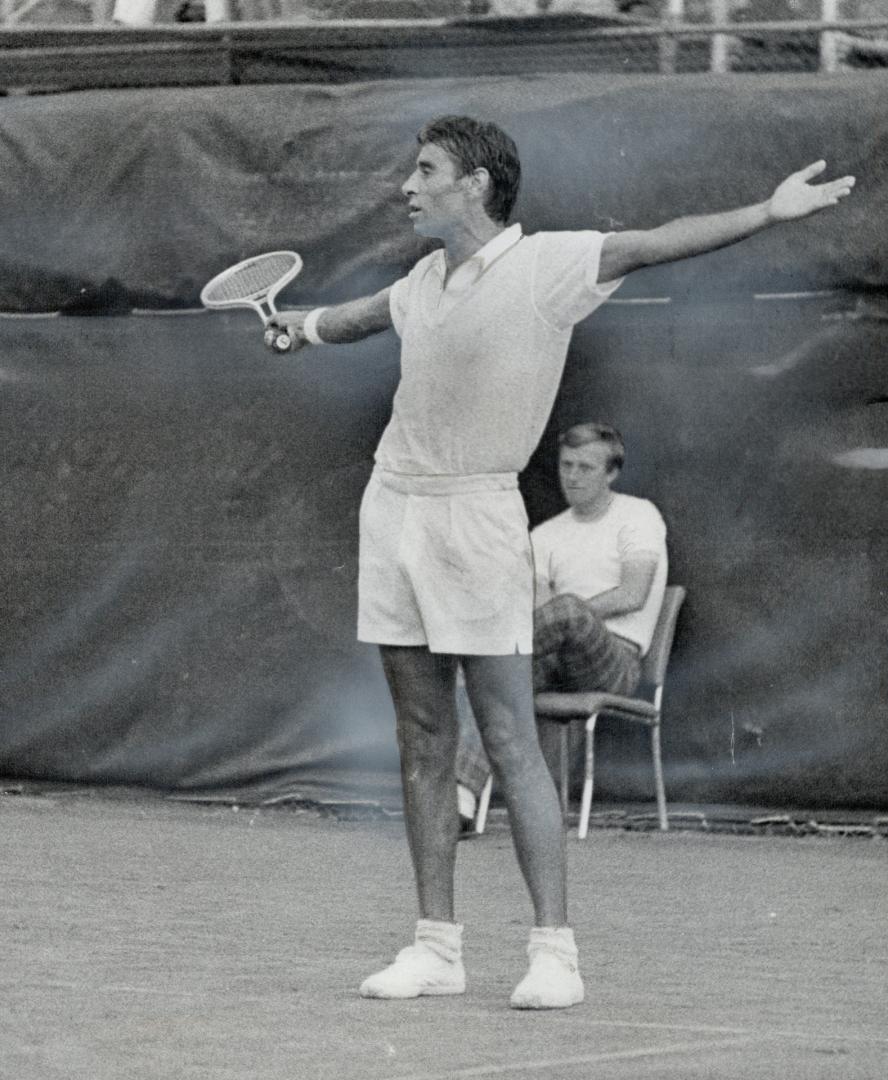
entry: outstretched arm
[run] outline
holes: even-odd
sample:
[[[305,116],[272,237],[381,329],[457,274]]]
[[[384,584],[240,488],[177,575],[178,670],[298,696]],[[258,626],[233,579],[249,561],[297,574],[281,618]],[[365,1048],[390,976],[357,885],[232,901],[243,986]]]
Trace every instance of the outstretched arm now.
[[[316,322],[316,331],[325,343],[336,344],[355,342],[385,330],[392,326],[389,298],[391,287],[387,287],[376,294],[325,308]],[[309,308],[280,311],[273,325],[287,330],[292,340],[291,352],[299,349],[310,342],[304,333],[305,319],[313,309]]]
[[[812,180],[824,171],[827,162],[819,161],[791,175],[780,184],[769,199],[761,203],[718,214],[682,217],[656,228],[621,232],[608,235],[603,242],[598,282],[612,281],[642,267],[686,258],[730,245],[776,223],[802,218],[835,204],[850,193],[856,180],[852,175],[820,184],[812,184]]]

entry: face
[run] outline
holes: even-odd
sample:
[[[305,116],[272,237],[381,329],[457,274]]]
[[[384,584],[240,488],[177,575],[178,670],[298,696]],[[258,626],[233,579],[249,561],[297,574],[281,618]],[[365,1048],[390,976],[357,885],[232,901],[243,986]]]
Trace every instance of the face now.
[[[594,442],[577,447],[561,446],[559,457],[559,478],[564,495],[569,505],[579,510],[594,506],[607,492],[618,473],[617,469],[608,469],[607,463],[611,451],[607,444],[600,442]]]
[[[434,143],[423,145],[417,157],[415,170],[401,188],[408,201],[409,213],[416,233],[423,236],[440,238],[467,216],[472,178],[468,175],[460,176],[458,163],[447,151]]]

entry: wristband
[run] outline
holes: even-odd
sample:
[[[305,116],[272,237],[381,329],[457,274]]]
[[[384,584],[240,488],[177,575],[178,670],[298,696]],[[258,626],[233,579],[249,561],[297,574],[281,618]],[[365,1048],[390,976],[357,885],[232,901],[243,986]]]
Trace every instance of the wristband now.
[[[320,307],[314,309],[306,316],[302,330],[303,335],[308,342],[313,345],[321,345],[326,343],[320,335],[318,329],[318,322],[320,317],[327,309],[327,307]]]

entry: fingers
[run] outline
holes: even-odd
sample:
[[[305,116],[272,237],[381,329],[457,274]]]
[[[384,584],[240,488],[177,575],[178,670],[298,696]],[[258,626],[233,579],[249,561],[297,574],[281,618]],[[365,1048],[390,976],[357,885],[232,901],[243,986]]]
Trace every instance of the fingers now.
[[[801,183],[814,201],[813,208],[817,209],[835,205],[841,200],[849,196],[856,183],[856,179],[852,174],[821,184],[811,184],[811,180],[822,173],[826,167],[825,160],[815,162],[793,175],[792,179]]]
[[[794,175],[802,181],[807,181],[821,174],[825,169],[827,164],[825,160],[821,159],[798,171]]]
[[[857,179],[853,176],[847,176],[835,181],[831,186],[836,199],[848,196],[855,185]]]
[[[269,349],[280,354],[297,350],[305,344],[304,340],[290,331],[288,327],[270,323],[264,332],[263,339],[265,346]]]
[[[815,189],[819,194],[824,205],[834,205],[844,198],[850,195],[856,181],[854,176],[847,176],[826,184],[821,185]]]

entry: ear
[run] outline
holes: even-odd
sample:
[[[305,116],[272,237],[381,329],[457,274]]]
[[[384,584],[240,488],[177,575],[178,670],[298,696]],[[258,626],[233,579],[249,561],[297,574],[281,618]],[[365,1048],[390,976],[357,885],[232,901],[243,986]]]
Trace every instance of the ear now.
[[[488,170],[483,167],[476,167],[469,175],[472,188],[479,194],[482,199],[486,197],[491,185],[491,178]]]

